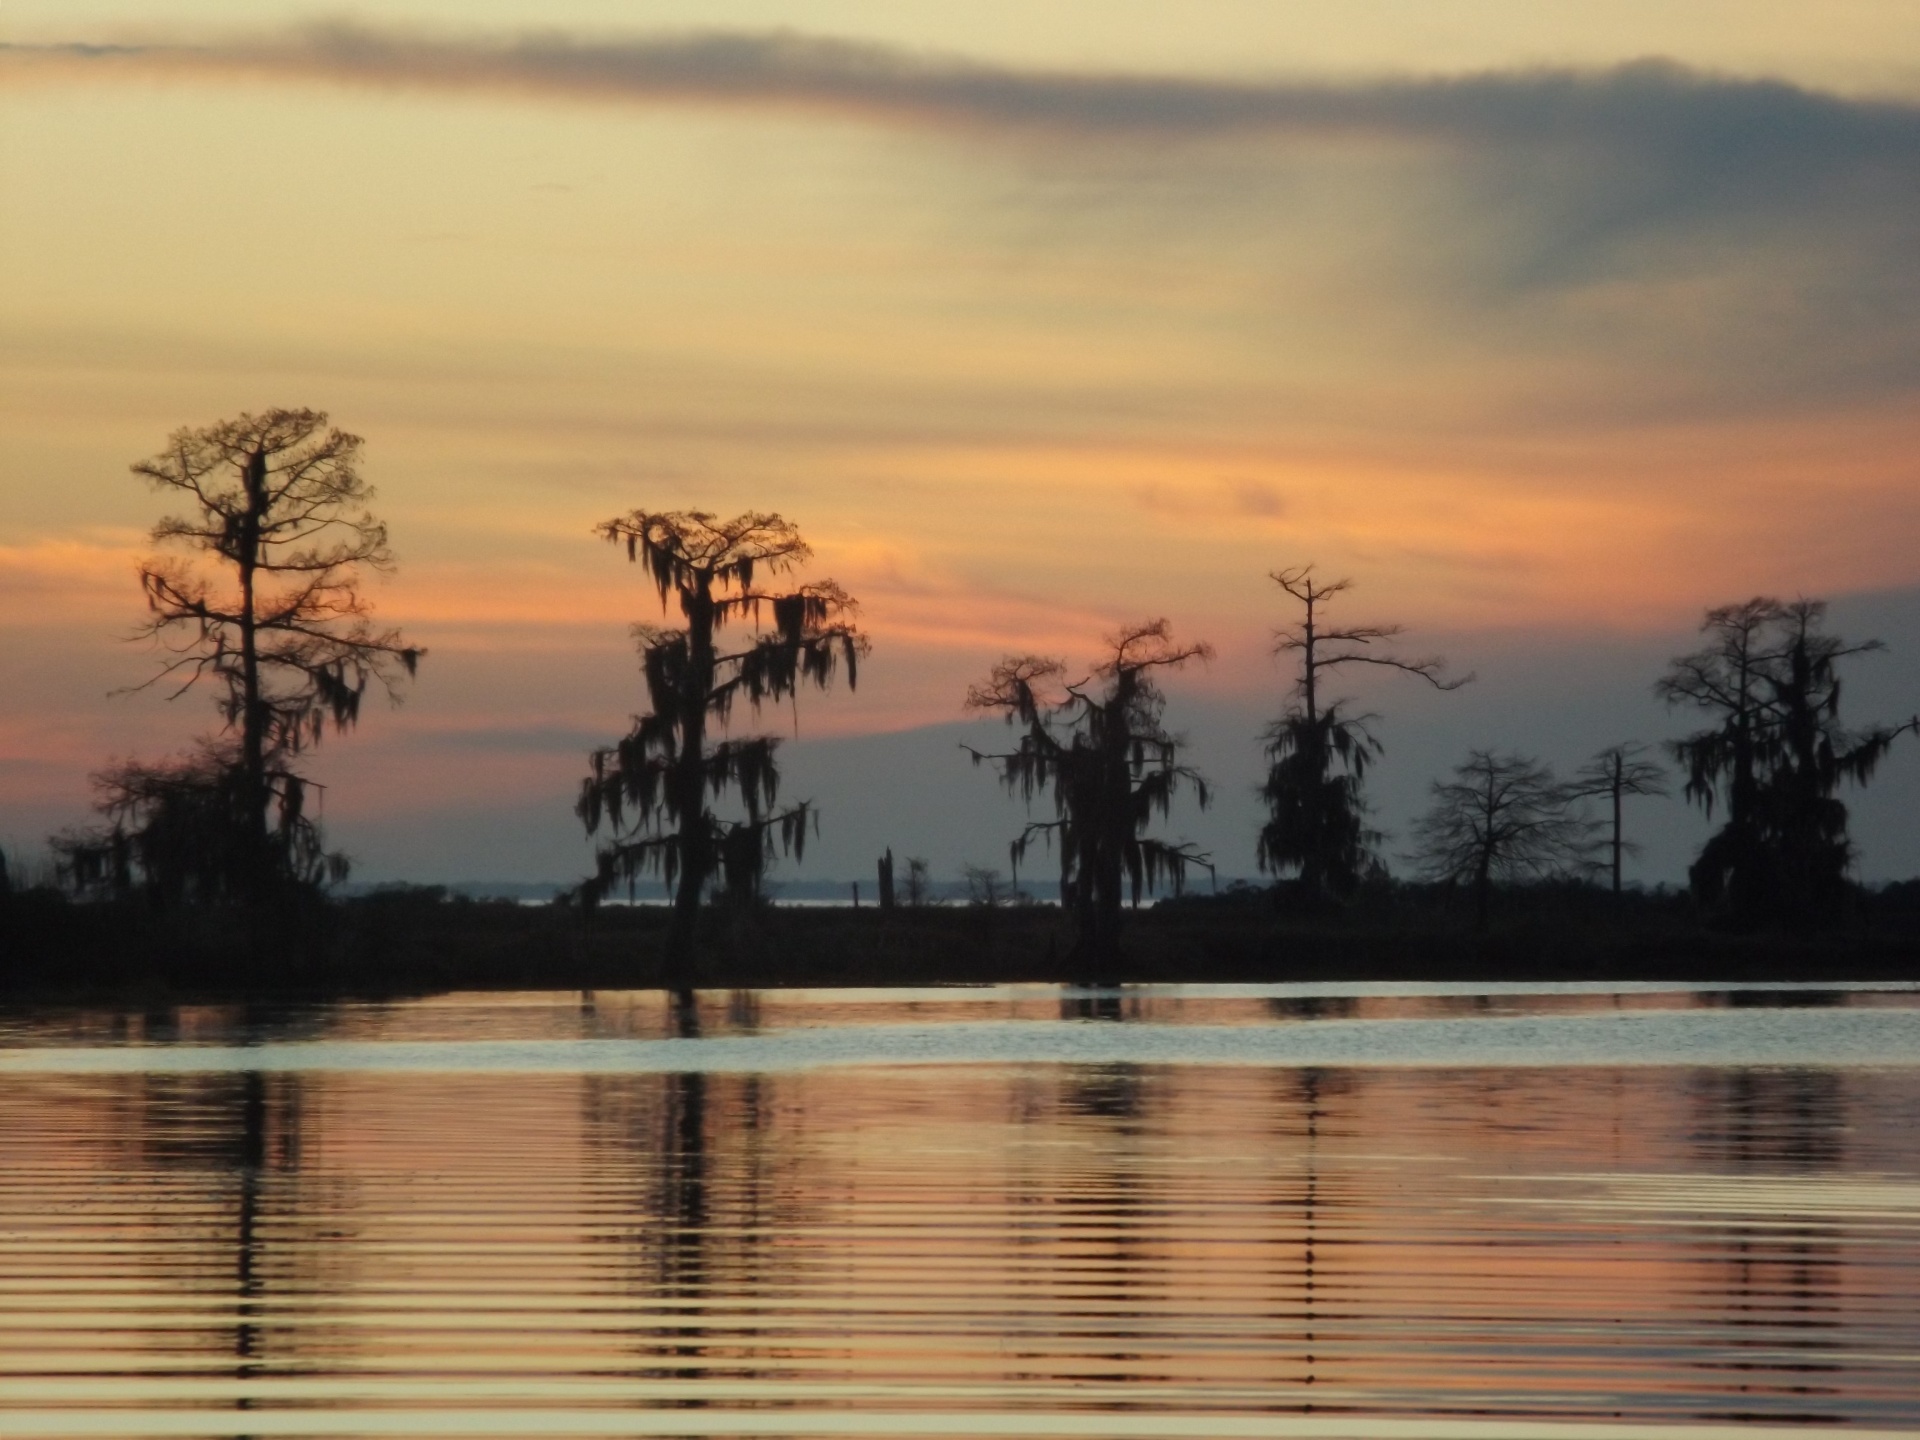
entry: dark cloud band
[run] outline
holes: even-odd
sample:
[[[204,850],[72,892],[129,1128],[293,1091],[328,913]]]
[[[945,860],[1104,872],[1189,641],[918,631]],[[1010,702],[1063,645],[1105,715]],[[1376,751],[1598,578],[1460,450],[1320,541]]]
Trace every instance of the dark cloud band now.
[[[1920,148],[1920,106],[1841,99],[1777,82],[1712,77],[1655,61],[1592,72],[1546,70],[1344,84],[1021,71],[791,33],[696,33],[624,40],[588,40],[541,32],[499,40],[449,38],[331,23],[268,37],[192,45],[0,46],[16,62],[249,73],[393,86],[510,89],[561,97],[732,105],[782,105],[832,109],[897,123],[1169,139],[1252,133],[1375,133],[1463,139],[1649,138],[1678,132],[1735,154],[1751,146],[1909,154]]]

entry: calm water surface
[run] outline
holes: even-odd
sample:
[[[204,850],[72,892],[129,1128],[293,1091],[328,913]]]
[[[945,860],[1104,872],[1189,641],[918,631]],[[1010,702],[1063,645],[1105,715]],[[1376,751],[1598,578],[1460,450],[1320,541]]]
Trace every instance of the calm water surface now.
[[[1920,1435],[1920,993],[1913,988],[1347,987],[705,993],[680,1010],[657,992],[471,996],[298,1008],[37,1009],[0,1015],[0,1433],[59,1435],[1383,1436]]]

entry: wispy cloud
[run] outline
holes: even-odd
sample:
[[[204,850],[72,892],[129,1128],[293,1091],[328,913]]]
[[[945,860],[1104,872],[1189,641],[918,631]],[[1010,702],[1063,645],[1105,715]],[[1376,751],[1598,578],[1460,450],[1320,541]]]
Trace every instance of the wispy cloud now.
[[[1911,158],[1920,147],[1920,106],[1844,99],[1777,82],[1715,77],[1655,61],[1589,72],[1551,69],[1359,83],[1247,80],[1022,70],[791,32],[693,32],[624,39],[584,39],[547,31],[496,38],[454,37],[337,22],[197,43],[0,45],[12,64],[248,72],[377,85],[507,89],[564,97],[664,102],[825,107],[897,122],[1165,140],[1233,134],[1377,134],[1459,139],[1646,145],[1675,160],[1710,157],[1738,173],[1763,155],[1771,160]]]
[[[1244,526],[1248,522],[1276,522],[1287,514],[1288,500],[1277,486],[1257,479],[1222,478],[1211,486],[1175,485],[1163,482],[1146,482],[1132,487],[1132,499],[1144,510],[1157,516],[1178,518],[1183,521]]]

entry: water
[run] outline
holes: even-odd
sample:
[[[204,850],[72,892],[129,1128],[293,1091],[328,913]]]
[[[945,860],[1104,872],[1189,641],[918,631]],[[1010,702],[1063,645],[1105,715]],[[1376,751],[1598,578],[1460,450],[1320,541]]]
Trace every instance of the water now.
[[[466,995],[392,1004],[0,1011],[0,1433],[45,1435],[465,1435],[1605,1437],[1920,1433],[1920,988],[1325,986],[711,993],[680,1013],[660,994]]]

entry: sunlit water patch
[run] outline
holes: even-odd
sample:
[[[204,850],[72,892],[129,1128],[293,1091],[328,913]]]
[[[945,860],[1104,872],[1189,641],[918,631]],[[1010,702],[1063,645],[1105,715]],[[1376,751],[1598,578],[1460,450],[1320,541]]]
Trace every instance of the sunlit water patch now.
[[[1842,1433],[1920,1433],[1920,996],[1910,987],[1688,991],[1657,987],[1166,987],[1114,993],[1023,987],[959,991],[715,993],[679,1009],[657,994],[526,995],[308,1007],[14,1010],[0,1030],[0,1433],[93,1435],[1019,1435],[1500,1437]]]

